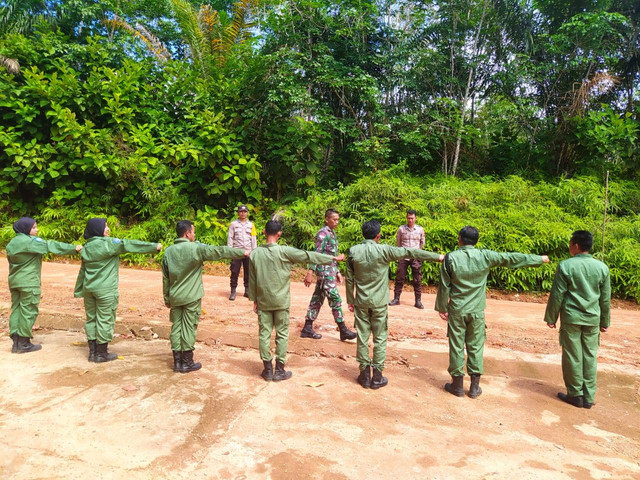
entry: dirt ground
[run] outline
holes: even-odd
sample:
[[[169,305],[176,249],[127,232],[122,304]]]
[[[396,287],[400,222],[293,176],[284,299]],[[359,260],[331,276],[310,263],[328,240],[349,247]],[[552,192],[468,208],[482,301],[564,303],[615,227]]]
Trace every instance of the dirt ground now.
[[[267,384],[259,376],[262,367],[257,351],[257,322],[248,299],[228,300],[228,278],[207,275],[196,357],[203,365],[202,370],[188,375],[172,373],[167,309],[163,306],[160,272],[121,269],[120,294],[115,343],[110,348],[122,358],[107,364],[88,364],[83,328],[83,303],[72,295],[78,264],[44,263],[43,268],[43,296],[35,339],[44,349],[34,354],[11,355],[8,335],[9,298],[6,260],[0,263],[0,478],[25,479],[43,478],[154,479],[449,479],[453,478],[586,479],[640,479],[640,313],[636,310],[614,309],[611,328],[601,339],[596,405],[590,410],[573,408],[555,398],[563,388],[557,333],[542,322],[545,304],[489,299],[486,313],[488,328],[482,396],[477,399],[452,397],[441,388],[447,380],[446,325],[433,310],[434,295],[423,295],[426,310],[413,309],[411,292],[404,292],[401,305],[389,309],[388,386],[375,392],[356,385],[355,342],[340,342],[327,305],[323,307],[316,327],[324,335],[320,341],[298,338],[311,291],[301,283],[293,283],[288,367],[294,372],[291,381]],[[345,311],[348,324],[353,325],[353,315]]]

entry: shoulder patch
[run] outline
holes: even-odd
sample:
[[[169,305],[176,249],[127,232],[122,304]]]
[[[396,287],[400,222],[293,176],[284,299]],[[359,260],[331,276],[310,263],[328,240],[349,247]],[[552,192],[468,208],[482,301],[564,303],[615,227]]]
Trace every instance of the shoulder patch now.
[[[34,240],[34,241],[41,242],[43,241],[43,239],[39,237],[35,237]]]
[[[117,238],[113,238],[112,241],[115,244],[123,243],[121,242],[123,241]]]

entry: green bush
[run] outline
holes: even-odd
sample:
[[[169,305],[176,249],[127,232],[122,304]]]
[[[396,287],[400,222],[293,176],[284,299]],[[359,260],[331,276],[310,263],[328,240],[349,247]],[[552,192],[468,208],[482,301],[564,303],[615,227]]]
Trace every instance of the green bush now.
[[[640,198],[640,188],[627,181],[611,183],[611,203],[606,230],[605,254],[602,254],[602,236],[603,188],[595,178],[584,177],[552,183],[534,183],[514,176],[499,180],[484,177],[467,179],[439,176],[419,178],[406,173],[401,166],[362,177],[352,184],[329,190],[311,190],[306,197],[285,206],[266,200],[250,208],[257,231],[262,232],[266,220],[275,215],[283,221],[283,243],[305,249],[313,249],[315,232],[322,226],[324,210],[335,207],[342,214],[338,232],[342,252],[362,240],[360,227],[365,220],[376,219],[382,223],[382,241],[393,245],[398,226],[404,223],[406,210],[412,208],[418,212],[418,223],[426,229],[426,250],[444,253],[457,248],[457,232],[465,225],[475,225],[480,231],[479,248],[550,255],[551,263],[538,268],[509,269],[495,268],[489,278],[489,286],[510,291],[549,291],[558,262],[568,257],[568,241],[572,232],[578,229],[589,229],[595,236],[594,255],[610,265],[613,291],[616,296],[640,300],[640,218],[629,199]],[[228,226],[235,216],[235,204],[230,205],[226,211],[207,206],[197,211],[183,206],[172,210],[170,203],[165,203],[163,209],[146,220],[138,221],[107,215],[114,236],[161,242],[165,245],[173,243],[175,222],[183,217],[195,220],[198,239],[209,244],[225,245]],[[81,240],[86,220],[92,216],[100,216],[100,212],[71,207],[44,208],[37,217],[42,237],[71,242]],[[423,267],[423,282],[437,284],[439,277],[439,264],[425,263]],[[2,220],[5,225],[0,231],[0,243],[5,246],[13,235],[10,224],[17,216],[4,214]],[[133,264],[145,265],[153,262],[153,257],[142,255],[126,255],[123,260]],[[390,272],[395,273],[396,264],[392,264]],[[259,233],[259,244],[265,238]]]
[[[481,232],[478,248],[550,255],[551,263],[538,268],[511,269],[497,268],[492,271],[488,283],[490,287],[514,291],[548,291],[551,287],[557,263],[568,256],[568,241],[573,230],[588,229],[595,236],[594,255],[610,264],[613,290],[618,297],[640,299],[640,221],[637,208],[627,199],[637,199],[640,188],[630,182],[615,182],[610,183],[612,195],[606,231],[605,256],[602,252],[602,232],[604,187],[594,178],[584,177],[552,183],[533,183],[513,175],[501,181],[489,178],[463,179],[440,176],[417,178],[406,173],[401,166],[361,178],[347,187],[328,191],[316,191],[286,207],[283,214],[286,224],[284,235],[289,243],[305,248],[313,248],[313,234],[322,223],[325,208],[337,208],[341,213],[339,232],[341,251],[346,251],[350,245],[361,241],[360,227],[364,220],[376,219],[382,222],[382,242],[394,244],[397,227],[405,223],[405,211],[411,207],[417,211],[419,224],[425,228],[426,238],[425,249],[445,254],[457,247],[457,233],[464,225],[475,225]],[[426,262],[423,266],[423,282],[437,284],[440,266]]]

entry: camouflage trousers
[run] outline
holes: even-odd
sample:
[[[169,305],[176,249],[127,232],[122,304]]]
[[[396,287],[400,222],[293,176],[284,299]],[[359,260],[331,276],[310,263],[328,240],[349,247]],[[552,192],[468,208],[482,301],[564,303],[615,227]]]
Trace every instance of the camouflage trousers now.
[[[311,298],[306,316],[304,321],[315,321],[326,297],[336,323],[341,323],[344,321],[342,307],[342,302],[335,278],[331,276],[322,277],[318,276],[314,292]]]

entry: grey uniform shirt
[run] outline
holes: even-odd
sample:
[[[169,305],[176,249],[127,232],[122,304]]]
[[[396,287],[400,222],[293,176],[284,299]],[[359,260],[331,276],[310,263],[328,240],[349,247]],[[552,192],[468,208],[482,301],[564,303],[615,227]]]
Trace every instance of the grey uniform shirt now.
[[[249,221],[241,222],[238,218],[230,224],[227,242],[227,247],[240,248],[251,251],[257,247],[256,232],[253,222]]]

